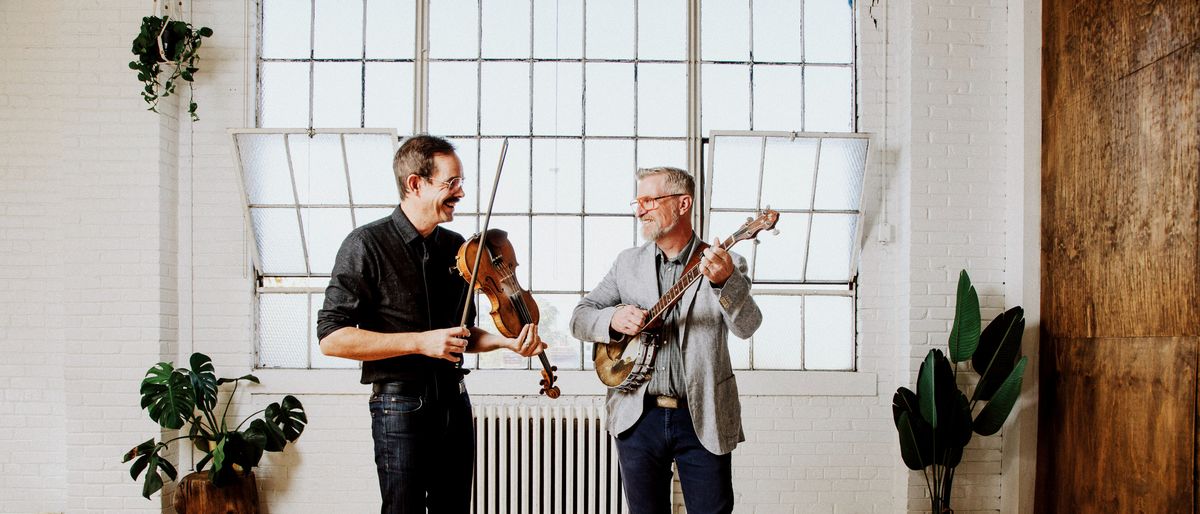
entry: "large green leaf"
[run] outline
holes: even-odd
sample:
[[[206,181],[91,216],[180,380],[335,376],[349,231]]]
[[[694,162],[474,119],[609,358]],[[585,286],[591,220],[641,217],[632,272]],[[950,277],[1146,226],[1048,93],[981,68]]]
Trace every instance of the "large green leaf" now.
[[[919,407],[916,393],[905,387],[899,387],[893,397],[893,407],[892,405],[894,423],[899,427],[900,419],[900,414],[904,412],[915,413],[919,413]]]
[[[220,454],[214,451],[213,465],[209,472],[210,478],[216,486],[223,486],[236,478],[238,472],[245,472],[258,465],[263,453],[261,448],[247,440],[241,432],[229,432],[219,444]],[[220,463],[216,462],[218,457],[222,459]]]
[[[917,385],[917,394],[921,417],[935,430],[938,426],[938,410],[936,406],[936,389],[935,372],[936,354],[941,351],[934,349],[929,351],[919,369]]]
[[[243,433],[247,441],[264,450],[275,452],[282,451],[288,442],[284,436],[283,431],[275,424],[269,423],[262,419],[255,419]]]
[[[194,410],[194,401],[191,389],[192,385],[188,377],[184,372],[174,369],[170,363],[161,362],[148,370],[141,386],[141,406],[147,409],[150,418],[164,428],[173,429],[180,429],[186,420],[192,417]]]
[[[217,382],[218,385],[222,385],[226,383],[237,382],[235,381],[245,380],[253,382],[257,384],[261,383],[259,379],[255,375],[251,374],[247,374],[240,377],[234,378],[220,378]]]
[[[1020,351],[1021,341],[1025,325],[1022,307],[1015,307],[999,315],[986,327],[981,335],[979,347],[972,359],[973,368],[981,375],[971,401],[990,400],[993,395],[1013,369]]]
[[[930,462],[926,461],[922,454],[921,438],[915,425],[924,423],[919,416],[914,416],[911,412],[905,411],[900,414],[897,424],[902,458],[908,468],[914,470],[920,470],[926,467]]]
[[[980,412],[974,423],[974,430],[981,435],[988,436],[997,433],[1003,426],[1020,394],[1020,390],[1023,379],[1023,373],[1027,364],[1027,357],[1022,357],[998,389],[991,399]]]
[[[957,290],[955,316],[948,343],[948,348],[951,360],[956,363],[970,359],[975,352],[979,343],[981,322],[980,317],[980,306],[977,292],[971,283],[967,271],[961,270]]]
[[[270,404],[265,412],[265,417],[270,423],[279,427],[287,441],[294,442],[302,433],[307,423],[307,417],[301,402],[292,395],[286,395],[281,404]]]
[[[192,354],[190,359],[191,369],[190,379],[197,406],[202,410],[211,414],[216,407],[217,399],[218,385],[213,364],[208,356],[198,352]]]
[[[956,396],[959,394],[950,362],[942,351],[937,349],[930,349],[919,371],[917,396],[921,415],[938,434],[938,442],[940,447],[946,429],[941,426],[946,423],[953,427],[956,407]]]

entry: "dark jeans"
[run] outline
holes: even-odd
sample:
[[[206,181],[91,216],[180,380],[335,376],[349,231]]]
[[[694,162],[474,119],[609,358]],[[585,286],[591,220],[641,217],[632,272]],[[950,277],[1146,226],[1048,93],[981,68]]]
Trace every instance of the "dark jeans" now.
[[[642,418],[631,428],[618,436],[616,443],[625,492],[631,514],[670,514],[671,477],[671,462],[675,462],[678,469],[687,513],[732,513],[734,501],[732,485],[731,454],[715,455],[704,448],[696,436],[691,416],[687,408],[669,409],[651,405],[647,406]]]
[[[474,435],[470,400],[465,391],[460,393],[457,384],[430,384],[411,394],[373,394],[370,400],[375,456],[382,498],[381,514],[386,514],[441,513],[464,514],[469,512],[474,458]]]

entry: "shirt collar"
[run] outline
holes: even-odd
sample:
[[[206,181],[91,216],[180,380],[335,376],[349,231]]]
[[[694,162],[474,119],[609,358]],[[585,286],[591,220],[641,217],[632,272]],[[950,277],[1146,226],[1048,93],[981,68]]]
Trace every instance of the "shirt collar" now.
[[[421,241],[421,236],[399,206],[393,211],[391,218],[406,244],[412,245]],[[437,226],[427,239],[436,242],[438,233],[442,227]]]
[[[656,255],[659,263],[670,263],[678,265],[685,264],[689,259],[691,254],[696,246],[698,240],[697,236],[693,233],[691,238],[682,251],[673,259],[668,259],[663,251],[656,244],[655,247]]]

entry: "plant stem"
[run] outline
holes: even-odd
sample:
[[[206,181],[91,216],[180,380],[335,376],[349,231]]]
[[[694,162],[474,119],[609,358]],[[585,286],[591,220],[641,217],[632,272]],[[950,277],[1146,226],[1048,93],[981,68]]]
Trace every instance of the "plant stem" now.
[[[265,412],[266,409],[264,408],[249,415],[240,422],[234,430],[236,431],[241,429],[241,426],[247,421],[248,421],[256,415]]]
[[[240,380],[234,380],[233,390],[230,395],[229,401],[227,401],[224,411],[221,418],[222,420],[222,427],[224,427],[225,420],[227,417],[229,409],[232,403],[234,397],[236,393]]]

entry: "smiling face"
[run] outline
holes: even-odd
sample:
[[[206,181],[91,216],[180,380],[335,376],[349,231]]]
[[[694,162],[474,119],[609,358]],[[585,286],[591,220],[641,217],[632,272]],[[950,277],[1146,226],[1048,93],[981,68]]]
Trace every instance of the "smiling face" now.
[[[641,205],[637,205],[635,212],[641,224],[642,235],[647,240],[657,242],[665,236],[685,227],[690,233],[690,226],[682,227],[680,223],[690,206],[690,195],[669,196],[679,192],[671,190],[667,183],[667,176],[663,174],[652,174],[639,179],[637,183],[637,199],[650,199],[664,197],[656,200],[653,208],[647,209]]]
[[[433,156],[434,169],[433,174],[427,179],[414,174],[407,177],[408,194],[402,202],[405,212],[419,232],[426,236],[438,224],[452,221],[456,205],[465,195],[462,185],[463,174],[461,161],[455,154],[438,153]]]

